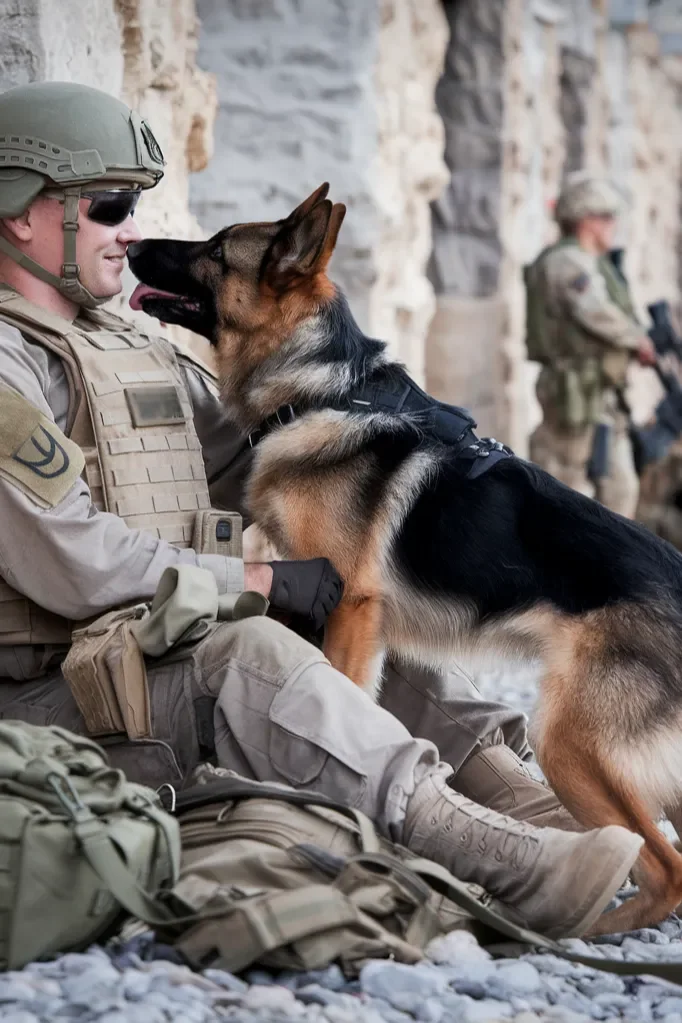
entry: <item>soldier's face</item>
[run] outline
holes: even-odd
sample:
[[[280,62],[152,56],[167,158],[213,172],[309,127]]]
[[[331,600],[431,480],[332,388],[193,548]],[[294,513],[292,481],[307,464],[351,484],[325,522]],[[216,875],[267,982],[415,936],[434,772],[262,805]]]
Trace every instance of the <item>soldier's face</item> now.
[[[588,218],[591,232],[596,244],[597,250],[604,254],[614,247],[617,224],[617,219],[612,216],[595,216]]]
[[[76,240],[77,260],[81,268],[80,281],[96,298],[111,297],[119,293],[122,288],[122,273],[126,263],[126,254],[128,245],[141,240],[142,235],[132,216],[128,216],[121,224],[111,226],[96,222],[88,218],[87,211],[90,203],[89,199],[81,199],[79,206],[79,229]]]
[[[90,220],[87,215],[91,199],[80,199],[78,229],[76,237],[76,260],[80,267],[80,281],[96,298],[113,297],[122,290],[122,275],[128,245],[141,239],[142,235],[132,216],[128,216],[122,223],[112,226]],[[29,213],[30,235],[21,248],[46,269],[59,276],[64,259],[63,242],[63,206],[57,199],[40,197],[31,205]]]

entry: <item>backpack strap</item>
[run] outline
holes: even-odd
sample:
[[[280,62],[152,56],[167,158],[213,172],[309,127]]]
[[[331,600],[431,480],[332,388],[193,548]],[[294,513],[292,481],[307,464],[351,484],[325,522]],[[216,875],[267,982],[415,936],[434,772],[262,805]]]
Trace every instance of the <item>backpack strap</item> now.
[[[359,829],[362,850],[368,853],[379,853],[380,842],[373,824],[365,814],[318,793],[306,790],[290,790],[274,785],[250,781],[246,779],[226,777],[211,782],[190,787],[177,793],[174,809],[179,818],[184,813],[224,800],[229,801],[256,798],[285,802],[300,807],[318,806],[336,811],[355,822]]]
[[[568,951],[556,941],[513,923],[501,913],[491,909],[489,904],[471,894],[465,884],[457,879],[445,867],[426,859],[417,858],[402,864],[421,876],[429,879],[453,901],[482,923],[511,939],[514,944],[502,944],[489,947],[501,955],[517,956],[528,949],[523,946],[533,946],[544,952],[605,972],[621,975],[631,975],[648,974],[682,984],[682,962],[631,961],[627,962],[582,955]],[[375,857],[362,855],[358,859],[370,864]]]
[[[216,960],[217,952],[222,967],[235,974],[254,964],[264,956],[281,948],[337,928],[359,924],[358,910],[343,893],[329,885],[311,884],[301,888],[273,892],[261,897],[253,897],[236,901],[232,907],[225,905],[218,909],[216,919],[208,921],[212,913],[202,914],[200,909],[197,914],[198,926],[184,933],[173,945],[195,966],[208,965]]]
[[[168,925],[178,918],[158,895],[150,894],[142,888],[123,860],[105,822],[83,803],[66,776],[51,774],[46,779],[53,789],[63,807],[72,819],[74,834],[84,856],[93,870],[116,900],[132,915],[151,925]],[[178,875],[178,843],[173,818],[147,803],[142,804],[131,799],[126,801],[126,806],[130,810],[151,818],[163,834],[173,871],[172,876],[175,883]]]

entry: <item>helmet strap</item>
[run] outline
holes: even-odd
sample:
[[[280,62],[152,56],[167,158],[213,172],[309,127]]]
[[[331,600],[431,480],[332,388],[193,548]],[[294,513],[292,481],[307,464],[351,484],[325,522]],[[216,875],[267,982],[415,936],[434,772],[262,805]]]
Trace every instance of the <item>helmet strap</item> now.
[[[79,278],[80,267],[76,260],[76,235],[78,228],[79,201],[81,196],[81,186],[64,188],[63,241],[63,264],[61,270],[61,276],[51,273],[0,235],[0,250],[33,275],[56,288],[70,300],[83,307],[90,309],[96,308],[108,301],[108,297],[96,298],[84,287]]]

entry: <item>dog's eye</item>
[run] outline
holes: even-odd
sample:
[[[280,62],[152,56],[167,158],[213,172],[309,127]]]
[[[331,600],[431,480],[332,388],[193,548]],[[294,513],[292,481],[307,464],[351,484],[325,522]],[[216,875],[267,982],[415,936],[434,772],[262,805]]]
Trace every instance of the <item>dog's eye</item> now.
[[[210,257],[215,260],[222,263],[223,261],[223,254],[222,245],[218,244],[210,253]]]

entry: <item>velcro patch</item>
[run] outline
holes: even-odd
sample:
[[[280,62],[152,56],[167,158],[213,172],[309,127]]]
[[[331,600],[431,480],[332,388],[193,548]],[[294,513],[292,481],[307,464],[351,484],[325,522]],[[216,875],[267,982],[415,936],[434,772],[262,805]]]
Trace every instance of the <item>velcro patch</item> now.
[[[135,388],[127,387],[125,393],[133,423],[137,427],[143,427],[178,424],[186,421],[177,387],[168,385],[163,386]]]
[[[569,287],[574,290],[580,293],[584,292],[589,287],[589,278],[588,274],[583,272],[570,281]]]
[[[85,460],[82,450],[61,432],[58,427],[28,400],[5,384],[0,384],[0,476],[17,486],[38,505],[45,508],[56,506],[66,495],[83,471]]]

